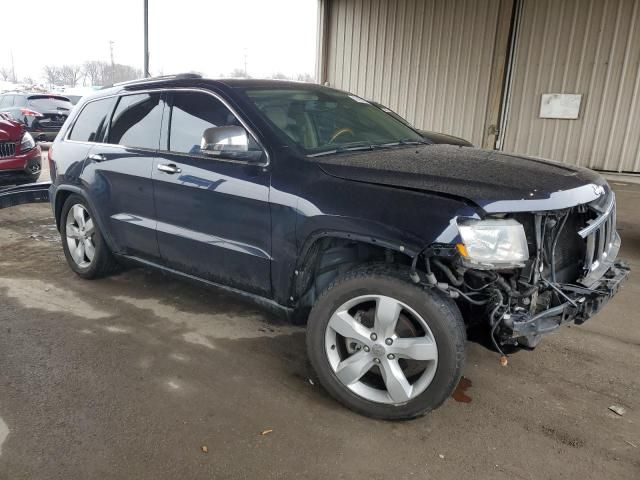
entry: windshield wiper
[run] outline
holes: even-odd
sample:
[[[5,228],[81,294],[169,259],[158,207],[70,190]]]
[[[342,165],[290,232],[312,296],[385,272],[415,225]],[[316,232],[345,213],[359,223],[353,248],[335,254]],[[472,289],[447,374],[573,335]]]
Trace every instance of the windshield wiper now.
[[[404,138],[406,139],[401,139],[396,141],[383,144],[380,146],[388,147],[404,145],[419,145],[428,144],[428,142],[421,140],[417,140],[409,138]]]
[[[362,141],[358,142],[354,142],[338,146],[332,149],[312,154],[308,154],[307,157],[316,157],[341,153],[350,151],[369,150],[389,148],[396,146],[429,144],[425,141],[416,140],[409,138],[405,138],[392,142],[380,144],[374,144]]]
[[[372,150],[376,148],[383,148],[383,145],[378,145],[367,142],[352,142],[352,143],[341,145],[334,148],[330,150],[323,151],[316,153],[312,154],[308,154],[307,157],[316,157],[335,154],[345,152],[351,151],[368,150]]]

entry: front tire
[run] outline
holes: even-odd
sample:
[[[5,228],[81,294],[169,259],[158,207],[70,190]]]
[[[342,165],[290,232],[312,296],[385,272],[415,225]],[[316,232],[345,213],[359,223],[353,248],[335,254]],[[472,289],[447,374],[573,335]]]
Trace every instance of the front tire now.
[[[374,266],[349,272],[337,278],[321,295],[311,311],[307,328],[307,347],[310,360],[320,382],[331,395],[350,409],[370,417],[390,420],[415,418],[440,406],[454,390],[461,376],[465,357],[465,327],[460,313],[454,302],[433,289],[427,289],[409,282],[408,272],[391,270],[384,266]]]
[[[71,269],[82,278],[89,279],[99,278],[108,275],[117,269],[117,263],[110,251],[97,224],[93,213],[85,199],[78,195],[72,194],[67,199],[62,207],[60,219],[60,230],[65,257]]]

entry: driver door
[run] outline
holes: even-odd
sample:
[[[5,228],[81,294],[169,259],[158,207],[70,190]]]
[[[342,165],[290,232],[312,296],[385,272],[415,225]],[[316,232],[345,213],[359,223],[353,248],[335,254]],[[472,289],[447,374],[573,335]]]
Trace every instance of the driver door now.
[[[244,159],[235,152],[218,151],[215,156],[205,153],[202,147],[219,127],[237,127],[241,125],[235,115],[214,94],[197,91],[176,91],[169,94],[169,122],[163,133],[160,150],[155,161],[152,175],[157,216],[157,236],[162,262],[169,267],[198,277],[267,296],[271,293],[270,269],[271,249],[271,225],[269,199],[270,169],[255,159],[266,158],[255,141],[250,142],[254,151]]]

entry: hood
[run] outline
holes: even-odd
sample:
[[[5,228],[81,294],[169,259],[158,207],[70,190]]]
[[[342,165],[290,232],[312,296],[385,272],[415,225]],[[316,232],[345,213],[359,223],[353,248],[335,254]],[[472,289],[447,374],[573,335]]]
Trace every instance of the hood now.
[[[0,141],[18,141],[21,139],[23,130],[23,125],[19,123],[4,119],[0,116]]]
[[[343,179],[418,190],[463,198],[475,204],[488,213],[555,210],[593,201],[610,191],[606,181],[598,174],[588,169],[546,160],[493,151],[447,145],[419,145],[421,146],[381,150],[350,152],[312,158],[325,173]]]

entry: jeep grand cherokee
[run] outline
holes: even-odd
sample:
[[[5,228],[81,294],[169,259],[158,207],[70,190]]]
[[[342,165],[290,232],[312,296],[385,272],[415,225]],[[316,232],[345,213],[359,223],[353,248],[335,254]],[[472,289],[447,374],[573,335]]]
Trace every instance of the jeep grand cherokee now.
[[[355,411],[382,419],[413,418],[439,406],[452,392],[460,378],[465,358],[466,329],[474,324],[486,330],[498,351],[518,343],[533,348],[544,334],[568,322],[581,323],[593,316],[617,290],[629,269],[616,259],[621,240],[616,231],[615,196],[603,178],[590,170],[534,158],[458,146],[435,144],[401,121],[355,95],[317,85],[261,80],[208,80],[188,75],[124,83],[82,100],[63,127],[49,153],[53,180],[50,196],[68,265],[81,277],[90,279],[112,272],[117,260],[126,260],[227,289],[306,322],[308,355],[321,383],[333,397]]]

